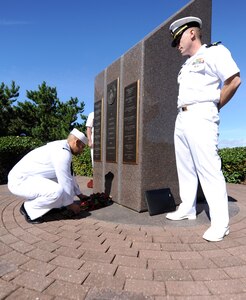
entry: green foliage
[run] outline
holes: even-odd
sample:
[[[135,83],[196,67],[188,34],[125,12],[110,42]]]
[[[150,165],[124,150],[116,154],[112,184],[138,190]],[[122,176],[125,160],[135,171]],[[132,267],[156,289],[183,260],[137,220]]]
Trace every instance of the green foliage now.
[[[44,82],[38,86],[38,91],[26,91],[26,95],[29,100],[23,101],[18,101],[15,107],[13,104],[19,95],[18,91],[20,87],[16,87],[13,81],[11,88],[7,87],[3,82],[0,86],[0,103],[3,108],[0,114],[0,118],[1,124],[6,124],[0,128],[0,136],[19,135],[22,133],[45,142],[62,139],[66,138],[69,132],[75,127],[83,131],[85,130],[85,116],[82,114],[84,110],[84,102],[79,102],[78,97],[72,98],[72,97],[67,101],[60,101],[57,95],[56,88],[50,87]],[[79,124],[76,119],[80,114],[83,124]]]
[[[233,148],[227,148],[221,149],[219,150],[219,154],[222,160],[222,170],[226,180],[226,182],[233,183],[241,183],[245,182],[246,178],[246,147],[237,147]]]
[[[0,136],[2,136],[7,135],[11,120],[12,120],[13,116],[13,104],[17,99],[19,95],[19,86],[16,86],[14,81],[13,80],[10,87],[7,86],[3,83],[0,84],[0,108],[1,106],[0,113],[0,125],[1,123],[0,130]]]
[[[0,137],[0,149],[1,153],[8,152],[9,154],[12,153],[21,154],[26,151],[28,152],[33,149],[38,147],[44,144],[44,143],[37,139],[32,138],[23,136],[24,137],[18,136],[7,136],[5,137]]]
[[[38,86],[38,90],[34,91],[26,91],[26,95],[29,100],[16,102],[19,95],[19,88],[13,80],[9,87],[3,83],[0,84],[0,104],[1,108],[0,113],[0,183],[6,183],[7,179],[7,175],[10,170],[26,153],[35,148],[50,141],[65,139],[71,130],[75,127],[83,132],[86,132],[86,116],[82,114],[84,110],[85,105],[83,101],[79,101],[77,97],[71,98],[67,101],[60,101],[57,95],[56,88],[50,87],[44,82]],[[92,170],[90,156],[90,149],[85,149],[84,153],[75,159],[75,170],[78,175],[92,176]],[[83,123],[81,125],[77,121],[79,115]],[[20,137],[23,133],[26,137]]]
[[[77,156],[73,156],[73,169],[75,174],[81,176],[86,176],[91,177],[93,176],[93,172],[91,160],[90,148],[87,146],[86,146],[82,154],[81,154]]]
[[[10,136],[0,137],[0,184],[7,183],[7,175],[11,168],[27,153],[31,150],[36,148],[44,144],[44,142],[30,137]],[[224,175],[227,182],[232,183],[244,183],[246,179],[246,147],[239,147],[235,148],[225,148],[219,150],[219,154],[222,160],[222,170]],[[93,175],[93,170],[91,160],[90,148],[86,146],[82,154],[77,156],[73,156],[73,168],[76,175],[92,177]]]
[[[12,167],[26,154],[31,150],[42,145],[44,143],[40,141],[40,140],[29,137],[9,136],[10,137],[5,136],[7,137],[0,137],[0,184],[7,183],[7,176]]]

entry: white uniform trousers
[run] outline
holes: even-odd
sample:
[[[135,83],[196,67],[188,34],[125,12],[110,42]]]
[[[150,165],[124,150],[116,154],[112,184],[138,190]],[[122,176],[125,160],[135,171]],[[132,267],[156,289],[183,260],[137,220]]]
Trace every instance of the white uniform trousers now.
[[[204,103],[187,106],[187,111],[180,111],[176,120],[174,137],[175,141],[175,150],[181,202],[179,209],[185,214],[196,214],[196,202],[198,183],[198,177],[206,199],[209,206],[209,210],[211,222],[211,226],[219,230],[228,227],[229,221],[228,200],[225,180],[221,168],[221,160],[218,154],[218,135],[219,115],[217,105],[211,102]]]
[[[40,176],[29,176],[31,177],[22,178],[18,179],[13,177],[9,177],[8,186],[9,190],[14,194],[18,196],[26,198],[24,206],[31,220],[35,219],[43,215],[49,211],[53,208],[58,208],[62,207],[62,203],[63,189],[58,183],[50,179],[47,179]]]

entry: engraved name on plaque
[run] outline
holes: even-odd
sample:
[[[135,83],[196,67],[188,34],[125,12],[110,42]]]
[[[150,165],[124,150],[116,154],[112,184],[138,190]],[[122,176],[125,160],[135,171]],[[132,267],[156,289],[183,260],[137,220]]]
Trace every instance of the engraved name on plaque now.
[[[117,162],[117,134],[118,120],[117,116],[118,112],[117,110],[118,106],[118,79],[117,79],[107,85],[107,108],[106,129],[106,161],[109,162]]]
[[[94,161],[96,161],[100,162],[102,159],[102,121],[103,117],[102,115],[103,99],[100,100],[95,102],[94,105],[94,146],[93,144],[94,149],[93,154],[94,157]]]
[[[123,163],[130,163],[137,164],[138,144],[138,100],[139,80],[125,87],[124,92],[124,115],[123,148]]]

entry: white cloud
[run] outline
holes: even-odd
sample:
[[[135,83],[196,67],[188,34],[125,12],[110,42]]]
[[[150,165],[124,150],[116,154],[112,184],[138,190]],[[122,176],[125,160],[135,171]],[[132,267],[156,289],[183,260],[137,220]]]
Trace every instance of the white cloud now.
[[[246,139],[236,139],[232,140],[228,139],[224,139],[219,141],[219,147],[220,149],[225,148],[244,147],[246,147]]]

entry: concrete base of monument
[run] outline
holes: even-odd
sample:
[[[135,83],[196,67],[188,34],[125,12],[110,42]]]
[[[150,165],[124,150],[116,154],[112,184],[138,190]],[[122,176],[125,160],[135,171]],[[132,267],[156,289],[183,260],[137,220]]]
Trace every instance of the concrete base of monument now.
[[[150,216],[148,212],[143,212],[139,213],[115,203],[111,205],[94,211],[90,211],[89,218],[93,218],[98,220],[107,221],[123,224],[132,224],[144,226],[179,226],[183,227],[199,225],[206,224],[210,224],[208,207],[206,203],[197,203],[197,220],[190,220],[172,221],[166,219],[166,213],[153,216]],[[230,216],[232,217],[238,214],[239,210],[237,203],[233,201],[229,201],[229,208]]]
[[[196,220],[191,220],[173,221],[166,219],[166,213],[153,216],[150,216],[148,211],[140,213],[116,203],[111,204],[113,205],[96,210],[88,212],[86,217],[95,219],[101,221],[106,221],[123,224],[133,224],[143,226],[161,226],[184,227],[189,227],[206,224],[210,224],[208,204],[200,199],[197,203],[197,216]],[[229,197],[229,208],[230,218],[236,216],[240,211],[237,200],[230,196]],[[89,195],[92,193],[92,190],[87,188],[85,184],[89,181],[87,177],[78,177],[77,180],[84,194]]]

